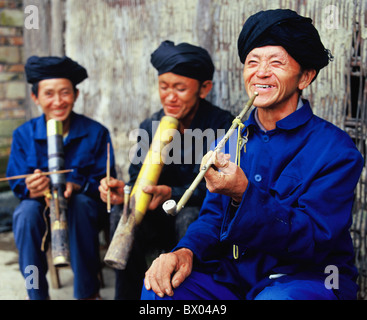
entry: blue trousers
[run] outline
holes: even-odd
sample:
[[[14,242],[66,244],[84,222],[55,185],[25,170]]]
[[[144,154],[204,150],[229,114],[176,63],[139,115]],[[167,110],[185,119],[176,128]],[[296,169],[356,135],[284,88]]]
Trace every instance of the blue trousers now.
[[[77,299],[87,298],[98,292],[99,288],[98,273],[100,268],[99,245],[98,235],[101,223],[101,215],[106,215],[106,210],[104,206],[86,195],[80,194],[76,194],[71,197],[68,203],[67,219],[71,266],[74,274],[74,297]],[[48,268],[46,257],[46,253],[41,250],[42,239],[46,230],[46,224],[43,215],[45,204],[35,199],[28,199],[21,202],[14,212],[13,219],[13,229],[15,241],[19,254],[19,260],[20,270],[25,279],[30,276],[29,266],[38,268],[38,286],[33,285],[27,288],[28,295],[31,300],[43,300],[48,298],[48,284],[46,279],[46,275]]]
[[[323,282],[317,279],[299,279],[295,276],[285,276],[272,281],[255,296],[252,300],[337,300],[337,296],[330,290],[326,288]],[[174,296],[170,297],[166,296],[163,298],[158,297],[152,290],[148,291],[143,286],[141,300],[238,300],[242,298],[228,287],[214,280],[210,275],[194,271],[174,292]]]

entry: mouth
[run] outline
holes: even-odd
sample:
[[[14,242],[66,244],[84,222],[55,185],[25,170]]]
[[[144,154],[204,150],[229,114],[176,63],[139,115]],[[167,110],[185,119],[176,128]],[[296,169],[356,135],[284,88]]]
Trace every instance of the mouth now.
[[[168,110],[172,111],[176,111],[180,109],[180,107],[179,106],[171,105],[167,105],[164,107]]]
[[[55,116],[60,116],[58,117],[65,115],[66,111],[67,113],[67,108],[59,108],[61,109],[56,109],[52,110],[52,114]]]
[[[255,84],[254,86],[258,89],[270,89],[275,87],[271,85],[267,85]]]

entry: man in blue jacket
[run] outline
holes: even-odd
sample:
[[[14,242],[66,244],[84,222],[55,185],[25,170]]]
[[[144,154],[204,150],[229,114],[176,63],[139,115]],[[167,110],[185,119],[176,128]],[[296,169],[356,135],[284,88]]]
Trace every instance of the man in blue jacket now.
[[[127,300],[136,300],[140,298],[144,275],[147,269],[146,256],[157,255],[157,252],[169,252],[186,232],[188,225],[198,217],[201,206],[206,194],[205,182],[200,183],[191,198],[182,215],[176,217],[168,216],[163,210],[161,205],[167,200],[171,198],[178,200],[191,183],[200,170],[200,162],[203,156],[209,149],[211,144],[229,128],[234,118],[231,113],[212,104],[206,99],[213,85],[214,65],[208,52],[203,48],[187,43],[176,44],[166,39],[151,55],[151,62],[158,74],[158,87],[162,108],[146,119],[140,124],[139,131],[143,134],[137,139],[139,147],[129,168],[130,179],[127,185],[134,186],[141,169],[143,160],[148,152],[157,128],[156,124],[166,115],[174,117],[179,123],[178,127],[180,143],[176,144],[174,153],[179,152],[179,159],[175,158],[171,163],[164,165],[156,186],[146,186],[144,191],[152,194],[152,199],[149,205],[148,211],[134,236],[134,244],[125,270],[116,270],[116,290],[115,299]],[[111,211],[111,225],[114,233],[121,212],[124,199],[123,189],[126,183],[116,179],[111,179],[109,185],[111,189],[111,202],[114,206]],[[108,186],[105,178],[100,185],[101,198],[106,202]]]
[[[29,120],[14,131],[10,157],[6,176],[13,176],[23,174],[33,174],[26,179],[16,180],[9,182],[13,192],[22,201],[13,214],[13,228],[15,240],[19,253],[20,270],[25,278],[30,275],[26,271],[28,266],[35,266],[38,270],[38,283],[27,290],[29,299],[40,300],[49,298],[46,274],[48,267],[45,253],[41,249],[43,238],[47,228],[43,215],[46,205],[44,197],[50,186],[50,178],[39,174],[48,170],[48,157],[46,123],[49,119],[61,121],[63,125],[64,157],[64,167],[74,171],[66,176],[66,190],[64,195],[68,202],[67,219],[71,266],[74,273],[74,296],[78,299],[92,299],[98,297],[99,287],[98,274],[100,266],[98,234],[103,221],[108,222],[106,207],[99,198],[98,188],[100,179],[106,175],[107,144],[111,142],[108,130],[99,123],[72,111],[79,92],[75,86],[87,78],[87,71],[77,63],[67,57],[39,57],[33,56],[28,59],[25,67],[27,80],[32,86],[32,100],[42,108],[43,113],[40,117]],[[111,150],[111,174],[115,175],[113,150]]]
[[[249,96],[259,93],[254,103],[256,107],[242,129],[242,135],[248,135],[248,144],[240,150],[239,163],[234,163],[236,152],[229,150],[229,155],[220,154],[215,156],[215,166],[210,169],[205,176],[208,192],[197,221],[190,226],[185,236],[173,251],[155,260],[146,275],[142,299],[255,299],[259,300],[308,299],[355,299],[358,288],[356,284],[357,271],[354,265],[353,246],[349,231],[354,193],[363,165],[363,158],[348,135],[330,123],[314,115],[308,101],[301,99],[301,93],[316,77],[319,71],[330,62],[331,54],[323,46],[311,19],[302,17],[293,11],[280,9],[259,12],[247,20],[238,39],[238,50],[241,61],[244,65],[244,78],[246,90]],[[208,153],[203,162],[213,155]]]

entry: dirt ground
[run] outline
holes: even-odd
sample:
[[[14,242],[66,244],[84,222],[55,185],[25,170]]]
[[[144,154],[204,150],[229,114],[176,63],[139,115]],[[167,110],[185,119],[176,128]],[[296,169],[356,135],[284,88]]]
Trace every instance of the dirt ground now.
[[[25,287],[25,281],[19,270],[18,257],[18,253],[14,241],[13,232],[5,232],[0,234],[0,300],[24,300],[27,295]],[[74,300],[73,293],[73,274],[70,268],[64,268],[59,271],[59,275],[61,284],[61,288],[57,289],[52,288],[49,273],[47,275],[50,288],[50,296],[52,300]],[[114,270],[105,266],[102,271],[104,283],[104,288],[101,289],[100,294],[103,300],[114,300]]]
[[[11,191],[0,192],[0,300],[24,300],[27,295],[25,285],[25,281],[19,269],[18,258],[18,252],[15,245],[11,226],[12,222],[12,214],[19,201],[16,199]],[[52,300],[74,300],[73,293],[73,274],[70,268],[64,268],[59,270],[59,275],[61,287],[55,290],[52,286],[49,273],[46,275],[49,283],[49,293]],[[100,294],[103,300],[114,300],[114,278],[115,280],[114,270],[105,266],[102,271],[104,286],[101,290]],[[102,247],[101,252],[101,260],[104,257],[105,251]]]

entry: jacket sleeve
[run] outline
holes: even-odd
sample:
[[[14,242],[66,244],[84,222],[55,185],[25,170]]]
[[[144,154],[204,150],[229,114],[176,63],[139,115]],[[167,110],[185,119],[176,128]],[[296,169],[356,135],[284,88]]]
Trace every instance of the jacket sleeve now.
[[[116,177],[115,162],[114,151],[111,139],[109,133],[107,129],[102,129],[99,136],[93,147],[93,151],[94,161],[93,168],[85,168],[81,167],[76,169],[66,180],[73,182],[80,182],[83,188],[81,192],[86,194],[90,196],[95,199],[99,199],[99,193],[98,188],[100,184],[100,180],[106,176],[107,152],[107,148],[108,142],[110,145],[110,172],[111,176]]]
[[[10,155],[7,168],[6,176],[8,177],[23,174],[27,174],[32,173],[29,169],[27,161],[27,157],[26,150],[24,150],[24,145],[27,145],[27,141],[25,141],[23,135],[20,134],[18,130],[14,130],[13,136]],[[25,183],[25,179],[21,179],[17,180],[12,180],[8,182],[12,190],[17,197],[22,200],[27,198],[29,194],[28,190]]]
[[[135,148],[132,148],[133,152],[134,153],[130,153],[131,163],[128,170],[130,179],[128,183],[131,187],[134,185],[136,181],[143,164],[145,158],[149,151],[149,147],[152,140],[152,136],[151,129],[152,127],[151,122],[148,118],[140,124],[137,134],[136,143]]]

